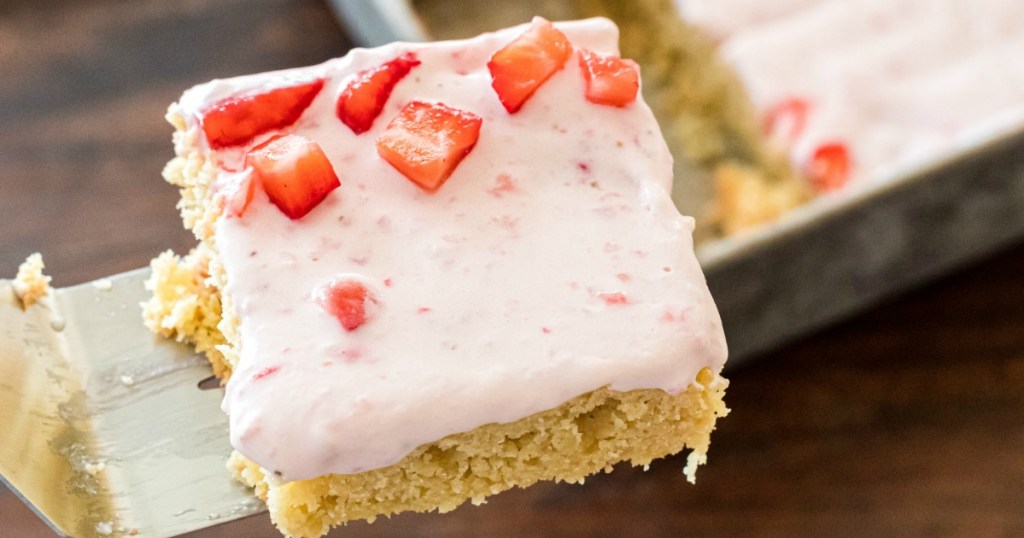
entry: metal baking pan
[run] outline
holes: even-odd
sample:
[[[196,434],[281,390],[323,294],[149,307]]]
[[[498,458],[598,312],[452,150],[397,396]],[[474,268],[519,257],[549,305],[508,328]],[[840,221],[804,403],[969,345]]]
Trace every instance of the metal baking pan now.
[[[1014,128],[977,138],[941,159],[864,186],[852,186],[838,196],[820,197],[787,213],[781,219],[741,236],[713,240],[700,245],[697,252],[726,327],[731,368],[760,353],[863,310],[896,293],[920,285],[1024,237],[1024,129]],[[332,0],[333,8],[353,38],[361,45],[374,46],[397,40],[414,41],[430,40],[432,36],[472,35],[480,31],[527,22],[535,11],[558,15],[564,2],[529,0],[518,2],[451,2],[452,8],[444,11],[443,28],[431,25],[431,19],[419,17],[414,3],[407,0]],[[680,206],[693,207],[693,200],[677,201]]]

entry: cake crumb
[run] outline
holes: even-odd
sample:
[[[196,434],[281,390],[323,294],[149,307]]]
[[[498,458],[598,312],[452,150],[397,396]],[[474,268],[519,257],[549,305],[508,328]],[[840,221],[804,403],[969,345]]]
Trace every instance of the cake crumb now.
[[[92,286],[97,289],[103,291],[108,291],[112,289],[113,283],[110,279],[106,278],[100,278],[92,282]]]
[[[686,476],[689,483],[694,484],[696,483],[696,473],[698,466],[706,464],[707,460],[707,457],[705,453],[701,453],[694,450],[687,457],[687,462],[684,467],[683,471]]]
[[[23,309],[27,309],[49,293],[51,277],[43,274],[44,265],[41,254],[33,253],[20,265],[12,286],[21,303]]]
[[[120,382],[124,385],[128,387],[134,386],[135,382],[135,381],[133,377],[128,375],[121,375],[120,378]]]
[[[108,521],[96,523],[95,529],[97,534],[105,536],[110,536],[113,532],[113,524]]]
[[[785,212],[806,202],[810,197],[809,191],[802,183],[794,181],[782,182],[773,182],[761,171],[753,167],[727,163],[716,167],[713,173],[716,192],[714,211],[709,220],[717,223],[724,235],[729,236],[736,235],[764,224],[775,221]]]

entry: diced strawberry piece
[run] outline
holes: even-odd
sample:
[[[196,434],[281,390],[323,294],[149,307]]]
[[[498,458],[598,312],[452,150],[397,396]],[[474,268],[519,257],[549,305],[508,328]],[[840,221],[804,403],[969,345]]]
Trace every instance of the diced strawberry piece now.
[[[318,299],[321,306],[326,312],[338,319],[345,331],[353,331],[367,322],[366,305],[368,297],[368,291],[363,284],[355,280],[337,280],[320,289]]]
[[[360,134],[370,129],[384,107],[394,88],[413,68],[421,63],[411,51],[380,66],[364,70],[356,74],[355,78],[349,83],[339,96],[336,107],[336,113],[339,119],[355,133]]]
[[[550,22],[540,17],[535,17],[526,31],[493,55],[487,65],[492,77],[492,85],[501,102],[509,113],[516,113],[532,95],[542,85],[556,72],[561,69],[571,54],[572,46],[566,36]]]
[[[307,83],[274,89],[263,93],[229,97],[216,103],[201,113],[200,122],[209,144],[214,149],[245,144],[258,135],[269,131],[286,127],[296,122],[303,112],[311,103],[324,86],[324,80],[317,80]]]
[[[580,49],[579,62],[583,72],[585,83],[585,95],[588,100],[597,104],[618,107],[624,107],[635,101],[639,90],[639,66],[631,60],[610,55],[604,56],[585,49]]]
[[[780,138],[784,141],[791,142],[800,136],[805,127],[810,106],[807,100],[792,96],[777,103],[765,112],[763,122],[763,130],[766,135]]]
[[[817,190],[822,192],[835,190],[841,187],[848,181],[852,166],[852,160],[846,145],[837,142],[823,144],[816,148],[807,164],[805,172],[810,182]]]
[[[271,200],[281,211],[294,220],[302,218],[327,197],[331,191],[340,186],[340,182],[324,152],[316,142],[299,135],[286,135],[273,138],[249,151],[246,156],[246,165],[252,167],[255,176]]]
[[[406,105],[390,123],[376,142],[378,154],[409,179],[428,192],[434,192],[444,183],[462,160],[472,150],[478,139],[483,119],[474,114],[438,103],[414,101]]]
[[[628,299],[626,295],[620,292],[610,292],[606,293],[599,293],[598,296],[600,298],[608,305],[624,305],[628,303]]]

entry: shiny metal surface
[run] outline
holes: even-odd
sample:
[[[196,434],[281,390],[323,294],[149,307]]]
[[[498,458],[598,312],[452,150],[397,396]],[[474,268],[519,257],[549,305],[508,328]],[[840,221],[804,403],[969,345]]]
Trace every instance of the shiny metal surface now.
[[[59,533],[71,536],[173,536],[259,512],[263,506],[250,492],[232,480],[223,466],[230,451],[226,417],[219,409],[221,390],[199,390],[198,382],[210,376],[209,364],[186,347],[153,335],[142,325],[139,303],[148,295],[142,284],[149,270],[138,270],[112,277],[110,290],[90,284],[55,290],[47,301],[22,312],[7,281],[0,281],[0,426],[5,441],[0,444],[0,477]]]
[[[414,13],[412,5],[407,0],[330,0],[328,3],[348,33],[360,46],[369,47],[379,46],[396,41],[424,41],[427,33]]]

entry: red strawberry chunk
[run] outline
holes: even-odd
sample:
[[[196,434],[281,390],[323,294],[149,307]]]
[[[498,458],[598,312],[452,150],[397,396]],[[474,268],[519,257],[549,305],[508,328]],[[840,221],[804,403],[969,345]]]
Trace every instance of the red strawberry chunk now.
[[[366,287],[358,281],[349,279],[332,281],[325,287],[320,289],[318,299],[321,306],[326,312],[338,319],[344,329],[351,332],[363,325],[367,321],[366,306],[368,295]]]
[[[599,293],[598,297],[602,299],[606,304],[611,305],[624,305],[629,303],[628,299],[626,295],[620,292],[608,292],[606,293]]]
[[[635,101],[639,90],[639,66],[631,60],[612,55],[604,56],[585,49],[580,49],[579,62],[583,72],[585,83],[585,96],[589,101],[597,104],[618,107],[624,107]]]
[[[246,144],[259,134],[286,127],[296,122],[324,86],[324,80],[316,80],[308,83],[274,89],[263,93],[229,97],[214,104],[200,114],[200,123],[210,146],[215,149]]]
[[[316,142],[299,135],[286,135],[273,138],[249,151],[246,156],[246,165],[252,167],[254,174],[274,205],[293,220],[302,218],[327,197],[330,192],[340,186],[340,182],[324,152]]]
[[[777,137],[790,143],[800,136],[805,128],[810,107],[808,101],[797,97],[791,97],[777,103],[765,112],[762,126],[765,134],[772,137]]]
[[[561,69],[571,54],[572,46],[566,36],[550,22],[540,17],[535,17],[526,31],[493,55],[487,65],[492,77],[492,86],[503,105],[509,113],[516,113],[532,95],[542,85],[556,72]]]
[[[355,133],[360,134],[369,130],[383,109],[394,88],[413,68],[421,63],[411,51],[380,66],[364,70],[356,74],[355,78],[348,84],[339,96],[336,107],[336,113],[339,119]]]
[[[376,143],[379,155],[409,179],[428,192],[434,192],[446,181],[453,171],[472,149],[478,140],[482,119],[474,114],[438,103],[414,101],[406,105],[387,127]]]
[[[848,181],[852,166],[852,161],[848,150],[844,143],[834,142],[821,145],[815,149],[806,167],[805,173],[812,185],[820,192],[832,191],[841,187]]]

